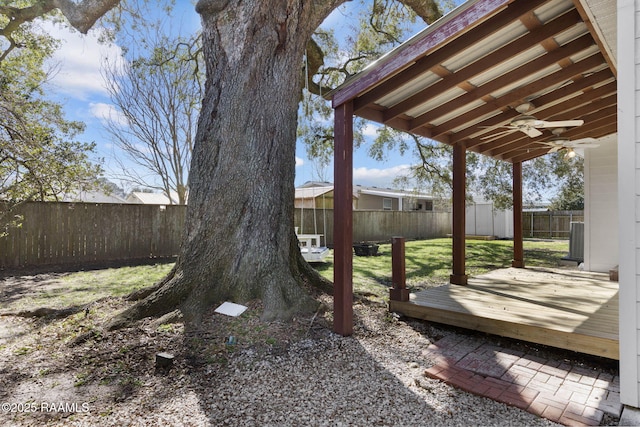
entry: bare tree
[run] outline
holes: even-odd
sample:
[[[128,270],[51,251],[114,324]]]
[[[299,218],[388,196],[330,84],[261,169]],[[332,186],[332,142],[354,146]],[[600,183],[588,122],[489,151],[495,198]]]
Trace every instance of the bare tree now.
[[[159,29],[153,38],[145,38],[151,41],[145,56],[129,60],[106,62],[103,66],[103,74],[110,97],[117,110],[104,118],[106,129],[124,157],[116,157],[122,171],[118,177],[133,184],[161,190],[172,202],[177,194],[177,204],[186,204],[188,174],[202,93],[197,54],[199,37],[195,36],[190,40],[172,40]]]

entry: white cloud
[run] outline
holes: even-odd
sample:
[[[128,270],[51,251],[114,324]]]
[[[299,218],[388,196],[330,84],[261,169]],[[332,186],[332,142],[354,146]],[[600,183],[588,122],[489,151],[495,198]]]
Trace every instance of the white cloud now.
[[[381,126],[375,124],[369,123],[367,123],[363,129],[362,131],[363,135],[372,137],[376,137],[378,134],[377,130],[381,128]]]
[[[295,158],[295,167],[299,167],[303,166],[305,162],[304,161],[303,159],[297,156]]]
[[[401,176],[405,176],[410,172],[411,165],[403,164],[383,169],[362,167],[354,168],[353,175],[354,184],[377,186],[392,186],[394,179]]]
[[[121,48],[114,44],[98,42],[103,30],[98,28],[90,31],[87,35],[71,31],[61,25],[45,22],[40,25],[44,30],[54,37],[61,40],[61,47],[54,53],[53,62],[60,69],[51,82],[58,88],[60,92],[78,99],[86,99],[92,94],[107,94],[100,71],[101,64],[107,57],[109,61],[117,63],[121,61]]]
[[[97,103],[89,103],[89,110],[92,116],[98,118],[102,122],[111,121],[119,125],[123,126],[127,126],[128,122],[125,116],[112,104],[96,102]]]

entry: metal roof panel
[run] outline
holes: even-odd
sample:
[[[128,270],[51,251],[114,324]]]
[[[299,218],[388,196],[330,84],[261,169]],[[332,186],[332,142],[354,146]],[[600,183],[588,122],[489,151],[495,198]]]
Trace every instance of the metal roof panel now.
[[[438,25],[420,33],[405,46],[395,50],[361,74],[353,77],[347,85],[335,91],[334,106],[352,98],[357,114],[406,131],[412,131],[447,144],[463,143],[465,148],[508,161],[524,161],[546,153],[552,147],[543,143],[553,136],[550,129],[542,128],[539,135],[532,137],[536,132],[523,133],[514,128],[512,132],[500,133],[513,119],[522,115],[515,107],[526,102],[532,103],[532,109],[523,112],[541,120],[583,119],[586,123],[566,134],[598,138],[616,131],[616,115],[611,113],[615,71],[584,11],[578,6],[585,1],[606,1],[595,0],[511,0],[507,3],[496,0],[477,0],[458,10]]]

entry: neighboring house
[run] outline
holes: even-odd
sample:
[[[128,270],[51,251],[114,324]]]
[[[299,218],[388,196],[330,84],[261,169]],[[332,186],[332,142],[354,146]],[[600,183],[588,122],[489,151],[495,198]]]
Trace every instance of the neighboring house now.
[[[430,212],[442,210],[434,207],[434,198],[429,195],[393,189],[354,185],[353,204],[353,210],[425,211]],[[466,235],[480,235],[495,236],[499,238],[513,238],[513,211],[496,209],[490,201],[479,199],[467,203],[466,226]],[[296,189],[295,198],[295,207],[307,209],[333,209],[334,203],[334,188],[332,183],[324,182],[309,182]]]
[[[126,200],[128,203],[143,204],[168,205],[174,204],[179,204],[177,195],[172,192],[172,196],[171,201],[165,194],[157,193],[137,192],[133,192],[128,195]]]
[[[113,194],[107,194],[103,192],[99,191],[83,191],[73,194],[64,195],[60,201],[67,202],[73,202],[96,203],[115,203],[117,204],[128,203],[125,199],[117,195]]]
[[[416,211],[434,211],[434,198],[429,195],[415,192],[392,189],[354,185],[353,190],[353,210],[360,210]],[[305,208],[332,209],[334,200],[334,189],[333,184],[324,182],[311,182],[295,189],[295,208]]]
[[[523,212],[544,212],[549,211],[550,205],[551,207],[551,202],[547,201],[542,201],[540,202],[536,202],[525,204],[523,207]]]
[[[387,188],[369,187],[354,185],[353,189],[354,193],[354,210],[378,210],[401,211],[434,211],[434,198],[430,195],[425,194],[414,191],[406,191]]]

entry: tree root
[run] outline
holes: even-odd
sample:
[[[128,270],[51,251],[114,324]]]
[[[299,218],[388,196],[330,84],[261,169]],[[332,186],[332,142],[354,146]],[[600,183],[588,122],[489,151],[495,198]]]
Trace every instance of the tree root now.
[[[152,322],[151,326],[154,328],[158,328],[160,325],[167,324],[179,323],[183,321],[184,317],[180,310],[174,310],[158,318]]]
[[[307,285],[308,289],[312,294],[317,294],[319,292],[331,294],[333,293],[333,283],[325,278],[307,262],[306,262],[299,249],[297,237],[294,232],[292,239],[291,262],[293,276],[298,278],[298,283],[302,285]]]
[[[182,264],[179,259],[169,275],[153,286],[130,294],[126,299],[137,303],[111,318],[104,326],[104,331],[112,331],[128,327],[138,320],[149,317],[159,317],[179,310],[182,316],[181,321],[188,323],[197,324],[209,305],[221,302],[219,298],[229,298],[228,290],[205,289],[201,288],[202,278],[186,279]],[[289,267],[292,279],[298,284],[288,288],[280,288],[274,284],[282,282],[275,276],[266,280],[261,297],[265,303],[265,309],[262,320],[286,320],[303,311],[312,313],[318,309],[319,303],[315,297],[320,293],[333,293],[333,283],[323,277],[305,261],[299,250],[296,236],[293,232]]]
[[[166,277],[151,286],[131,292],[130,294],[125,297],[125,300],[130,301],[138,301],[143,300],[157,291],[161,288],[168,282],[175,277],[176,271],[175,265],[169,273],[168,273]]]
[[[82,344],[91,339],[102,335],[102,331],[99,329],[90,329],[90,330],[79,335],[69,342],[67,346],[72,347]]]
[[[121,312],[110,319],[105,326],[105,331],[111,331],[121,329],[129,326],[133,323],[147,317],[158,317],[174,311],[180,307],[191,288],[185,285],[181,281],[183,276],[175,274],[175,267],[167,277],[152,287],[146,290],[153,289],[153,291],[130,307]]]
[[[59,319],[60,318],[64,318],[77,313],[85,309],[79,306],[75,306],[73,307],[69,307],[62,309],[58,309],[46,307],[39,307],[35,309],[11,312],[4,312],[0,313],[0,316],[32,317],[38,318],[47,317]]]
[[[147,297],[160,288],[163,282],[160,282],[148,287],[134,291],[127,295],[125,298],[126,301],[138,301],[142,300]]]
[[[1,312],[0,316],[30,317],[37,318],[47,318],[58,319],[65,318],[80,312],[84,311],[86,316],[88,315],[91,305],[105,301],[111,297],[104,297],[90,303],[81,305],[77,305],[59,309],[47,307],[39,307],[34,309],[8,312]]]

